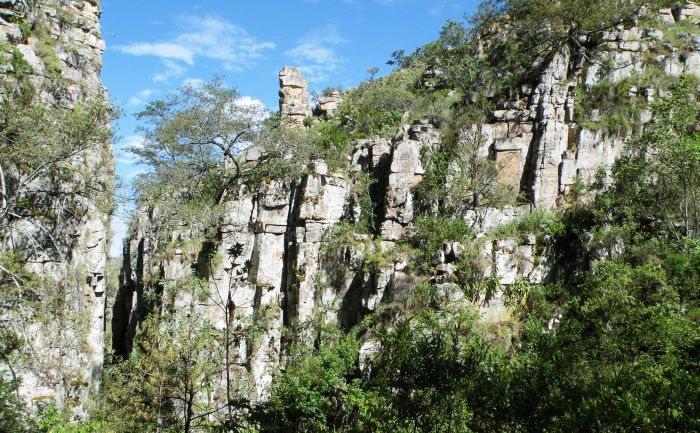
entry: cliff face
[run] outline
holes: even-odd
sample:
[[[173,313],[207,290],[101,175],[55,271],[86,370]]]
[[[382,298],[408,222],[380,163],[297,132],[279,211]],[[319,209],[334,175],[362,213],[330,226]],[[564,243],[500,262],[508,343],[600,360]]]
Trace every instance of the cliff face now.
[[[107,142],[73,155],[64,162],[86,174],[56,183],[55,179],[40,177],[33,181],[37,191],[49,191],[38,196],[46,206],[42,219],[19,219],[10,223],[0,239],[2,251],[21,254],[28,260],[27,267],[41,277],[45,285],[37,294],[41,299],[26,299],[27,303],[37,301],[38,309],[22,308],[8,313],[8,319],[25,343],[14,363],[14,374],[21,380],[20,395],[33,408],[50,403],[68,407],[78,414],[84,413],[100,385],[103,360],[107,247],[111,208],[111,190],[114,174],[111,144]],[[36,104],[71,109],[81,101],[102,96],[104,92],[99,77],[105,45],[100,34],[99,20],[101,12],[98,0],[50,0],[42,1],[4,0],[0,3],[0,42],[4,56],[20,56],[28,66],[25,80],[36,90]],[[16,62],[4,62],[1,71],[5,80],[19,82]],[[105,194],[98,200],[79,195],[88,184],[103,186]]]
[[[354,142],[349,173],[333,173],[323,161],[310,162],[309,174],[290,182],[269,182],[231,199],[215,245],[209,245],[224,259],[211,272],[210,287],[222,300],[230,296],[236,308],[236,327],[255,326],[262,330],[262,338],[240,340],[236,349],[240,381],[251,384],[248,396],[255,401],[265,400],[273,375],[284,359],[284,330],[297,320],[301,322],[318,315],[351,327],[384,302],[414,288],[416,279],[397,243],[406,237],[414,223],[415,189],[426,173],[424,157],[439,148],[441,137],[436,126],[425,120],[402,126],[393,139],[365,139]],[[494,239],[483,234],[526,215],[534,209],[549,209],[564,205],[564,198],[574,182],[592,183],[597,176],[608,177],[613,162],[622,154],[627,133],[595,128],[577,117],[578,89],[595,86],[601,81],[600,65],[612,65],[610,80],[613,84],[646,72],[650,52],[654,57],[652,63],[669,75],[690,74],[700,77],[698,53],[663,48],[662,32],[639,25],[607,32],[595,59],[579,58],[565,48],[552,59],[533,85],[524,85],[514,97],[501,101],[483,130],[485,137],[478,154],[495,159],[499,170],[495,181],[520,193],[530,204],[500,208],[476,208],[461,215],[476,234],[483,277],[494,277],[505,287],[523,278],[535,284],[546,280],[554,264],[548,245],[533,236]],[[149,309],[143,302],[145,281],[154,279],[174,280],[192,274],[193,257],[179,249],[170,259],[153,262],[150,255],[155,249],[155,209],[144,209],[138,216],[132,236],[126,241],[124,270],[116,314],[120,316],[114,344],[128,354],[137,326]],[[364,173],[371,178],[372,214],[376,229],[372,235],[356,235],[354,241],[330,251],[325,247],[330,229],[345,219],[356,219],[364,209],[354,200],[352,174]],[[290,101],[305,92],[297,71],[285,67],[281,74],[281,107],[299,127],[308,110],[302,101]],[[463,249],[458,243],[446,243],[434,262],[435,280],[448,301],[464,302],[464,296],[450,282],[451,264]],[[488,300],[477,301],[487,321],[498,324],[509,316],[499,292]],[[204,301],[197,307],[222,328],[224,319],[215,306]],[[661,10],[659,20],[673,22],[691,17],[690,6],[677,13]],[[650,103],[660,90],[652,86],[628,90]],[[253,147],[242,158],[243,164],[254,164],[261,152]],[[385,258],[368,266],[368,255],[377,254]],[[641,114],[641,126],[650,120],[648,111]],[[362,351],[372,351],[370,342]]]

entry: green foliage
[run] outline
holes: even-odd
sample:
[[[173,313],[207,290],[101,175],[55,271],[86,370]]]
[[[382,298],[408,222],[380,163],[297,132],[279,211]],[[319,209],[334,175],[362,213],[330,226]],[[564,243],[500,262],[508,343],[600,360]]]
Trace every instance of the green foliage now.
[[[93,422],[89,421],[77,422],[71,422],[69,414],[66,411],[60,410],[54,405],[49,405],[41,410],[37,422],[37,432],[44,433],[92,433],[105,431],[105,425],[99,421]]]
[[[339,111],[339,116],[343,121],[353,132],[355,138],[369,137],[373,136],[388,137],[394,136],[405,113],[410,110],[416,97],[412,90],[417,82],[419,71],[408,69],[394,71],[388,76],[366,82],[356,88],[345,92]]]
[[[241,105],[237,90],[225,86],[222,78],[218,77],[199,87],[186,86],[177,93],[160,100],[150,102],[143,111],[137,114],[137,118],[146,124],[141,128],[145,138],[144,145],[130,149],[149,170],[137,179],[136,188],[139,203],[147,203],[158,208],[157,219],[162,233],[167,233],[186,224],[193,224],[200,235],[217,226],[226,194],[235,187],[237,182],[245,173],[239,161],[239,154],[246,145],[258,138],[259,125],[263,117],[262,107]]]
[[[641,115],[649,106],[646,100],[645,91],[664,94],[676,86],[680,79],[671,77],[654,65],[649,65],[643,74],[634,74],[617,82],[613,82],[603,73],[603,79],[589,88],[579,84],[577,91],[577,104],[575,110],[575,117],[581,125],[594,129],[601,129],[611,133],[624,135],[641,129]]]
[[[540,238],[545,237],[557,238],[564,235],[566,231],[566,223],[562,214],[554,211],[549,212],[545,211],[533,210],[521,219],[510,223],[499,226],[494,233],[495,236],[503,238],[510,237],[517,237],[527,234],[533,234]]]
[[[347,156],[350,152],[351,144],[348,134],[338,121],[334,120],[316,123],[309,128],[301,129],[286,127],[277,116],[272,116],[263,126],[256,141],[257,146],[264,154],[258,162],[241,166],[241,179],[245,179],[245,185],[256,190],[262,184],[269,184],[275,181],[289,184],[297,181],[305,175],[313,172],[313,166],[319,161],[326,164],[330,171],[342,173],[346,168],[348,163]]]
[[[317,349],[297,352],[288,368],[277,379],[266,414],[273,425],[282,426],[282,431],[396,431],[401,432],[508,431],[624,431],[633,424],[644,431],[695,431],[700,423],[697,413],[700,364],[697,357],[700,331],[691,312],[685,311],[665,262],[650,262],[641,266],[605,260],[598,265],[572,293],[558,284],[532,288],[523,307],[524,329],[510,353],[479,329],[474,312],[435,309],[435,291],[425,284],[408,301],[415,306],[398,316],[381,313],[369,317],[357,331],[331,340],[319,336]],[[378,350],[364,359],[363,374],[358,369],[357,335],[364,335]]]
[[[56,41],[46,27],[46,24],[38,23],[35,27],[35,35],[38,40],[35,50],[38,56],[43,60],[47,76],[55,78],[60,76],[64,66],[58,56],[56,46]]]
[[[74,240],[69,234],[71,221],[82,220],[90,209],[98,209],[107,214],[111,214],[113,189],[109,180],[111,157],[97,159],[111,138],[109,126],[115,112],[102,96],[78,102],[73,109],[49,105],[37,100],[34,89],[22,83],[2,80],[0,128],[0,230],[8,241],[0,256],[0,332],[4,332],[7,326],[22,328],[31,326],[58,348],[55,356],[30,357],[33,342],[29,341],[6,362],[10,364],[19,362],[25,368],[43,372],[55,367],[59,354],[85,350],[87,318],[81,309],[66,307],[78,284],[84,285],[86,270],[74,269],[69,273],[58,265],[53,278],[34,274],[26,264],[48,262],[68,263],[67,254]],[[82,372],[63,370],[65,380],[81,383]]]
[[[361,388],[361,382],[357,362],[359,351],[359,343],[354,335],[350,333],[329,341],[329,336],[324,336],[324,344],[311,354],[293,358],[283,374],[278,376],[273,385],[270,401],[265,408],[266,422],[283,431],[306,432],[340,432],[363,431],[363,418],[367,410],[364,392]]]
[[[372,363],[369,389],[377,390],[383,398],[375,415],[382,431],[460,432],[505,430],[506,419],[502,417],[507,387],[507,373],[504,352],[496,345],[487,345],[475,326],[476,315],[469,311],[458,311],[440,312],[428,309],[409,320],[403,320],[390,328],[380,327],[375,331],[381,348]]]
[[[494,160],[484,153],[489,151],[485,149],[486,137],[483,129],[492,106],[485,98],[471,103],[468,107],[453,111],[452,117],[441,126],[442,143],[438,149],[424,149],[422,156],[425,166],[426,172],[421,181],[414,189],[419,210],[422,214],[430,214],[436,211],[444,215],[461,214],[468,210],[483,207],[499,207],[513,201],[515,192],[511,187],[499,185],[497,179],[499,168]]]
[[[700,232],[699,212],[700,180],[697,175],[700,169],[700,135],[694,130],[699,112],[696,103],[692,102],[695,96],[693,80],[684,78],[672,86],[669,96],[653,104],[654,121],[644,131],[627,145],[631,154],[618,160],[613,169],[614,186],[599,197],[602,217],[611,217],[618,222],[633,220],[640,229],[648,233],[665,232],[677,238],[684,236],[697,237]]]
[[[70,25],[74,24],[76,20],[76,16],[72,11],[61,8],[59,8],[56,13],[56,16],[58,20],[59,24],[62,28]]]
[[[4,325],[0,325],[0,431],[11,433],[27,432],[29,421],[24,406],[17,393],[19,383],[12,369],[12,356],[18,350],[21,345],[21,341],[14,331],[8,328]]]
[[[22,80],[34,72],[32,67],[26,60],[20,51],[15,46],[5,43],[0,43],[0,56],[2,56],[2,64],[7,65],[11,67],[9,74],[20,80]]]
[[[328,164],[330,169],[337,169],[344,168],[347,164],[347,160],[346,155],[350,153],[351,147],[350,139],[347,133],[343,130],[338,122],[332,121],[320,123],[315,129],[312,129],[311,133],[314,137],[312,151],[306,156],[310,160],[319,159],[324,161]]]
[[[529,429],[555,431],[623,431],[633,424],[646,431],[691,431],[697,429],[699,420],[695,414],[700,401],[692,393],[698,382],[698,362],[693,353],[698,349],[698,328],[681,309],[673,289],[668,285],[665,274],[654,264],[637,267],[615,262],[603,262],[581,287],[581,292],[565,304],[565,312],[554,332],[541,332],[541,323],[529,323],[526,329],[522,359],[514,385],[518,387],[516,399],[523,408]]]
[[[593,129],[601,129],[614,134],[625,134],[632,131],[641,124],[640,117],[646,105],[643,95],[635,93],[631,95],[630,91],[635,84],[633,79],[625,79],[618,83],[613,83],[607,80],[600,81],[587,90],[582,85],[577,88],[577,96],[580,96],[580,101],[576,108],[576,117],[583,126]]]
[[[621,24],[628,23],[640,17],[649,0],[612,0],[597,2],[593,8],[589,0],[574,0],[563,2],[553,2],[546,0],[491,0],[484,3],[472,21],[477,34],[491,35],[505,26],[510,30],[505,37],[494,39],[490,48],[490,60],[493,64],[502,66],[511,83],[516,84],[536,75],[548,60],[565,48],[580,55],[589,55],[596,47],[596,42],[602,33]]]
[[[463,242],[472,236],[472,232],[463,219],[452,219],[445,217],[421,217],[416,220],[415,225],[415,231],[411,237],[412,244],[427,253],[432,254],[441,248],[444,242],[449,241]]]
[[[448,217],[438,216],[430,217],[419,217],[415,222],[414,230],[407,239],[410,246],[415,249],[416,253],[415,261],[414,265],[417,272],[424,274],[429,273],[433,261],[435,257],[436,252],[440,250],[445,242],[459,242],[463,244],[468,244],[472,237],[471,230],[463,219],[453,219]]]
[[[392,432],[467,432],[484,429],[493,418],[495,425],[501,424],[499,415],[506,389],[501,378],[505,372],[499,367],[504,361],[504,352],[486,344],[474,327],[475,315],[465,311],[442,313],[431,310],[425,310],[412,317],[388,327],[379,324],[370,326],[374,342],[381,350],[367,360],[369,369],[362,374],[358,366],[359,342],[353,332],[331,341],[324,337],[318,349],[295,358],[273,386],[270,404],[266,405],[265,414],[269,423],[285,431],[322,431],[354,432],[361,431]]]
[[[326,97],[331,96],[335,93],[341,93],[342,91],[340,87],[335,87],[329,86],[327,87],[326,87],[322,90],[321,95]]]
[[[17,15],[12,15],[9,20],[10,23],[17,25],[20,31],[21,37],[23,42],[27,40],[32,34],[32,29],[30,24],[26,22],[20,17]]]
[[[371,191],[375,186],[377,181],[369,173],[361,172],[357,172],[352,174],[352,202],[359,207],[359,217],[357,222],[355,220],[356,232],[361,233],[373,233],[375,229],[375,204],[372,198]]]
[[[133,353],[127,360],[114,366],[107,372],[100,409],[94,418],[104,424],[104,431],[117,433],[122,432],[150,432],[156,430],[171,432],[181,431],[188,432],[211,426],[211,422],[218,421],[223,423],[229,403],[216,408],[196,400],[196,396],[204,396],[204,402],[212,402],[213,392],[213,378],[218,378],[222,370],[221,360],[223,356],[221,344],[221,335],[206,319],[193,314],[191,304],[186,319],[164,316],[152,316],[144,322]]]

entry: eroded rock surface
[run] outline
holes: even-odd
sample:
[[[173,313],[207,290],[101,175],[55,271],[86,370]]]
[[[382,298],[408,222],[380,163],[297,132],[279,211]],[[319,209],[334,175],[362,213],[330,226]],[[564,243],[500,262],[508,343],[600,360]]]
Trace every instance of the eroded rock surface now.
[[[397,245],[412,231],[415,221],[415,188],[425,176],[425,155],[440,148],[442,138],[438,125],[423,120],[403,125],[392,138],[367,138],[354,141],[348,173],[334,173],[321,161],[311,161],[307,175],[293,181],[265,183],[253,193],[241,193],[231,202],[215,248],[223,255],[237,245],[242,253],[234,261],[226,260],[213,272],[211,287],[236,287],[234,303],[240,308],[240,327],[254,322],[264,330],[263,337],[254,341],[242,340],[238,349],[241,380],[251,384],[249,397],[258,401],[266,399],[273,373],[284,361],[284,327],[319,315],[351,327],[383,303],[401,297],[414,288],[417,280]],[[522,282],[537,284],[547,281],[555,261],[547,238],[527,233],[520,237],[492,235],[497,228],[521,219],[534,210],[545,210],[563,206],[572,185],[579,181],[588,184],[601,177],[606,182],[613,164],[622,153],[624,143],[631,131],[608,131],[577,118],[578,90],[601,83],[600,64],[613,64],[612,83],[643,73],[649,52],[659,53],[653,61],[673,76],[682,72],[698,75],[700,62],[694,52],[685,54],[659,49],[663,35],[660,30],[622,26],[603,35],[603,46],[592,63],[563,48],[531,83],[523,86],[507,100],[500,100],[483,129],[484,139],[477,154],[494,159],[499,173],[494,181],[517,192],[522,200],[500,208],[476,208],[459,215],[475,233],[478,265],[484,277],[506,288]],[[455,283],[456,261],[466,246],[447,240],[436,256],[432,280],[438,287],[438,296],[447,303],[476,303],[488,323],[500,323],[510,319],[503,290],[478,299],[468,299]],[[372,178],[373,231],[329,253],[324,247],[329,229],[344,220],[356,221],[362,212],[352,198],[352,174],[363,173]],[[284,68],[280,74],[280,111],[300,128],[308,112],[307,84],[296,69]],[[149,245],[148,222],[140,223],[128,245],[128,267],[148,259],[145,245]],[[137,322],[139,276],[127,276],[122,289],[133,303],[130,323]],[[156,263],[162,275],[186,275],[192,264],[185,259]],[[693,19],[695,7],[687,6],[681,12],[660,10],[660,21]],[[659,95],[659,88],[634,88],[635,95],[650,103]],[[317,111],[318,116],[333,117],[337,101],[327,100]],[[254,162],[262,153],[257,149],[250,149],[243,158],[244,163]],[[385,258],[369,266],[362,259],[367,253]],[[375,349],[370,343],[362,348],[363,357],[369,356]],[[233,281],[236,270],[246,270],[242,281]],[[650,120],[649,113],[641,116],[639,128]]]
[[[292,124],[301,128],[304,124],[304,119],[311,115],[308,98],[308,81],[302,77],[299,68],[285,67],[279,72],[280,90],[280,113],[283,118],[289,119]]]
[[[18,393],[32,409],[52,403],[69,408],[77,415],[85,415],[100,385],[104,354],[104,324],[108,238],[111,204],[78,198],[74,200],[73,218],[57,215],[58,223],[51,227],[49,246],[31,255],[29,268],[48,280],[51,287],[44,288],[45,303],[58,302],[48,316],[19,314],[6,318],[14,324],[26,343],[14,366],[14,372],[22,382]],[[101,10],[97,0],[49,0],[41,2],[2,0],[0,4],[0,42],[16,50],[32,69],[28,73],[28,81],[37,90],[40,103],[71,108],[80,100],[101,95],[103,90],[99,77],[105,45],[100,33],[99,21]],[[103,185],[111,185],[114,175],[111,143],[104,143],[101,149],[91,149],[76,156],[72,162],[89,174],[90,180]],[[0,235],[0,249],[7,251],[20,251],[32,248],[25,239],[45,237],[46,229],[20,222],[10,232]],[[64,184],[51,186],[67,193],[82,191],[84,179],[69,179]],[[15,77],[14,64],[3,61],[2,76],[11,82]],[[51,184],[55,179],[37,179],[37,183]],[[26,28],[34,28],[28,36]]]

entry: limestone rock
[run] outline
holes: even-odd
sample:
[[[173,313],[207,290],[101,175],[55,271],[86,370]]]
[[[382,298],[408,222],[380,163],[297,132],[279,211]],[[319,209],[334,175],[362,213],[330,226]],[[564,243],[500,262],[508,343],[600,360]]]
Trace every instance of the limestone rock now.
[[[320,97],[318,105],[315,111],[315,113],[323,118],[328,119],[335,117],[338,109],[342,100],[340,92],[334,90],[332,93]]]
[[[77,417],[84,417],[100,386],[103,362],[107,274],[107,247],[110,218],[107,207],[86,199],[75,201],[73,213],[52,228],[52,237],[57,240],[44,254],[48,257],[38,257],[29,265],[32,269],[60,282],[64,288],[62,302],[66,306],[65,323],[13,317],[6,318],[23,330],[26,341],[21,361],[13,366],[21,384],[18,392],[31,410],[51,402],[68,409]],[[44,60],[38,53],[36,35],[24,40],[17,25],[0,19],[0,42],[13,45],[32,68],[27,80],[38,90],[38,101],[47,104],[59,104],[70,109],[80,99],[97,96],[102,90],[99,76],[103,43],[100,33],[99,19],[101,12],[96,0],[82,8],[74,7],[78,2],[71,0],[46,0],[37,10],[38,17],[49,30],[61,77],[47,76]],[[88,173],[93,173],[99,183],[110,184],[113,178],[114,165],[111,146],[105,142],[97,152],[94,148],[79,155],[75,162]],[[0,2],[3,17],[10,15],[23,16],[25,2],[4,0]],[[65,191],[82,190],[81,179],[74,179],[57,186]],[[70,10],[76,20],[59,25],[58,9]],[[5,232],[0,237],[0,250],[5,251],[15,248]],[[24,232],[36,234],[37,227],[20,227]],[[55,182],[55,179],[38,179],[37,182]],[[11,72],[6,67],[1,73]],[[76,33],[85,37],[75,38]],[[8,74],[5,79],[14,80]]]
[[[301,72],[298,68],[285,67],[279,72],[280,92],[280,113],[283,118],[289,119],[292,127],[304,127],[304,119],[311,115],[308,99],[308,82],[302,77]]]

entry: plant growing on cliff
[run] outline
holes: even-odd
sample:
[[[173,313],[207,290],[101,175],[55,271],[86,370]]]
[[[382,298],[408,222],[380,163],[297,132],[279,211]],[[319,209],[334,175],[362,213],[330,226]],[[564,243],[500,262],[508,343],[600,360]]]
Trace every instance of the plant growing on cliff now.
[[[511,186],[498,185],[497,178],[507,166],[498,166],[484,147],[486,141],[484,129],[490,105],[484,98],[479,97],[477,101],[473,102],[469,107],[456,112],[453,116],[442,128],[442,142],[437,151],[424,150],[426,172],[420,183],[416,186],[415,191],[420,211],[425,214],[436,212],[446,215],[463,213],[468,210],[491,206],[496,207],[513,200],[514,192]]]
[[[265,116],[264,108],[244,103],[235,89],[226,86],[221,77],[217,77],[201,86],[188,85],[180,89],[178,93],[148,103],[145,109],[137,114],[137,119],[147,124],[140,129],[145,138],[144,145],[130,149],[142,162],[151,168],[148,177],[156,183],[165,183],[170,180],[174,190],[185,188],[193,195],[204,192],[218,203],[226,187],[241,174],[238,158],[240,151],[255,139],[259,124]],[[215,180],[223,181],[223,185],[217,189],[209,183]],[[224,173],[224,161],[231,165],[231,169]],[[167,178],[177,175],[175,181]]]
[[[621,158],[615,165],[613,171],[614,186],[600,197],[599,202],[610,215],[617,220],[634,220],[640,229],[654,233],[664,233],[678,239],[684,236],[700,238],[700,135],[696,130],[697,120],[700,114],[695,98],[694,80],[686,78],[674,84],[668,96],[653,105],[653,121],[642,134],[632,139],[627,145],[630,155]]]
[[[211,425],[228,403],[213,403],[213,394],[218,391],[213,388],[214,380],[220,376],[221,371],[218,359],[222,355],[215,330],[206,318],[198,316],[192,308],[192,302],[186,312],[180,311],[183,317],[177,318],[173,316],[151,316],[145,323],[136,343],[136,349],[125,362],[113,366],[108,372],[99,412],[96,418],[104,423],[107,432],[136,432],[171,431],[192,432]]]
[[[564,50],[578,57],[590,59],[602,33],[619,25],[633,22],[645,13],[645,7],[657,5],[655,1],[647,0],[616,0],[596,1],[592,3],[588,0],[551,1],[545,0],[490,0],[483,3],[472,21],[477,33],[483,36],[491,36],[503,29],[507,29],[506,37],[494,38],[488,44],[490,61],[500,66],[510,78],[512,83],[517,83],[534,75],[556,55]]]
[[[83,215],[88,204],[99,206],[108,214],[111,207],[111,191],[105,181],[103,171],[111,172],[111,168],[95,166],[93,173],[83,174],[82,165],[91,165],[89,151],[99,151],[111,137],[109,126],[115,112],[102,96],[80,102],[72,109],[44,105],[37,102],[33,91],[4,82],[0,105],[2,112],[0,119],[0,230],[16,239],[17,245],[29,245],[23,251],[29,256],[61,254],[60,240],[54,238],[49,227],[53,224],[65,224]],[[72,185],[70,189],[63,188],[64,183]],[[25,224],[33,229],[27,231]]]
[[[419,70],[406,69],[395,71],[388,76],[365,82],[356,88],[345,92],[339,111],[339,116],[348,129],[354,133],[355,138],[378,136],[383,137],[391,137],[395,134],[404,114],[412,107],[416,94],[412,91],[418,79]]]

